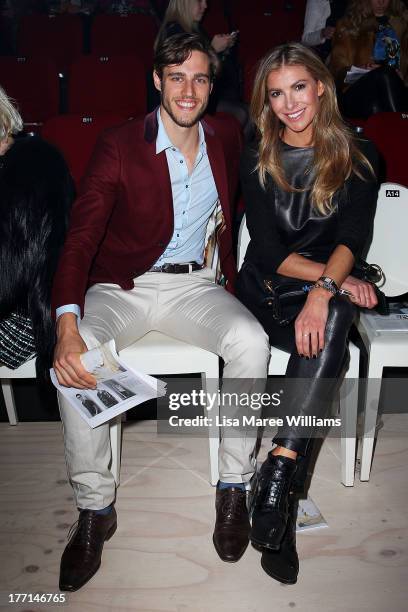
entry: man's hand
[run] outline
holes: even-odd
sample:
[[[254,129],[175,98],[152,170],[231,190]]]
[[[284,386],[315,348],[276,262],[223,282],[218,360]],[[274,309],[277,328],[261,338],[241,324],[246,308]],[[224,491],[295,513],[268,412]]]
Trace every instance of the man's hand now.
[[[96,378],[84,369],[80,359],[80,355],[88,350],[86,345],[78,331],[76,319],[76,315],[72,313],[65,313],[58,318],[57,325],[57,341],[54,353],[54,361],[53,366],[59,383],[64,386],[73,387],[80,389],[96,388]]]
[[[358,306],[370,309],[374,308],[378,302],[374,289],[371,283],[358,279],[352,276],[348,276],[342,285],[341,288],[351,292],[352,296],[350,296],[351,301]]]
[[[295,324],[295,331],[296,345],[299,355],[307,357],[317,357],[318,353],[323,349],[324,343],[325,329],[328,315],[329,301],[332,296],[328,290],[317,288],[309,292],[306,302],[296,319]]]

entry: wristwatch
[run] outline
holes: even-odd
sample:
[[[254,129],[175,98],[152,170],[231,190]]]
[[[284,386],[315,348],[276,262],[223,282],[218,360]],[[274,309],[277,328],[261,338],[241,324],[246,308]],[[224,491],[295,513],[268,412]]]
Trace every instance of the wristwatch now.
[[[328,291],[334,295],[338,294],[339,288],[335,281],[331,278],[327,276],[321,276],[318,280],[315,286],[317,288],[322,288]]]

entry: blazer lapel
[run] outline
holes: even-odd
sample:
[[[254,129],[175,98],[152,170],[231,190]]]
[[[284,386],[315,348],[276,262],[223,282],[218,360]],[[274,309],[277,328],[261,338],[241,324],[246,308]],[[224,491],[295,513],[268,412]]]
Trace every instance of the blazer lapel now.
[[[160,186],[160,196],[163,208],[169,216],[169,220],[171,224],[171,236],[174,229],[174,211],[170,177],[165,150],[158,154],[156,152],[156,141],[158,130],[157,113],[156,109],[146,116],[144,127],[144,137],[146,144],[147,152],[147,160],[152,169],[158,185]]]

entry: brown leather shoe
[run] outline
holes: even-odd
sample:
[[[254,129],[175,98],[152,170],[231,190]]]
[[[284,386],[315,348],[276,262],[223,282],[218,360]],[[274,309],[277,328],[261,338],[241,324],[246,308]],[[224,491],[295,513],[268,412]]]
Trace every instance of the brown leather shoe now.
[[[246,499],[246,492],[239,488],[233,487],[224,489],[217,489],[216,494],[216,521],[213,536],[213,542],[216,550],[219,556],[223,561],[230,562],[235,562],[240,559],[248,546],[249,540],[250,525]]]
[[[114,507],[107,515],[98,514],[91,510],[80,510],[79,520],[72,526],[68,537],[70,538],[61,558],[59,586],[61,591],[75,591],[79,589],[96,573],[100,566],[103,547],[105,541],[110,539],[117,529],[117,515]],[[76,526],[75,532],[71,530]]]

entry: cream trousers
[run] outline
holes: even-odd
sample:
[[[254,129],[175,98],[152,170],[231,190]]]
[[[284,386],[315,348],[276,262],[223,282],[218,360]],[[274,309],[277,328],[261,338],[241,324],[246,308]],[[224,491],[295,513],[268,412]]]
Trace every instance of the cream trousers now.
[[[204,269],[190,274],[172,274],[148,272],[135,279],[135,288],[128,292],[113,284],[98,284],[91,287],[86,294],[85,314],[79,325],[79,332],[90,350],[114,337],[118,351],[122,350],[150,331],[155,330],[218,354],[224,360],[223,391],[229,386],[241,392],[263,391],[270,352],[268,338],[259,322],[234,296],[212,282],[211,271]],[[115,498],[115,481],[110,471],[111,455],[108,423],[92,429],[60,395],[59,400],[61,417],[63,424],[66,462],[78,509],[100,509],[109,505]],[[238,437],[224,435],[220,444],[219,459],[220,479],[227,482],[248,482],[254,471],[255,459],[253,453],[256,440],[256,430],[249,431]]]

